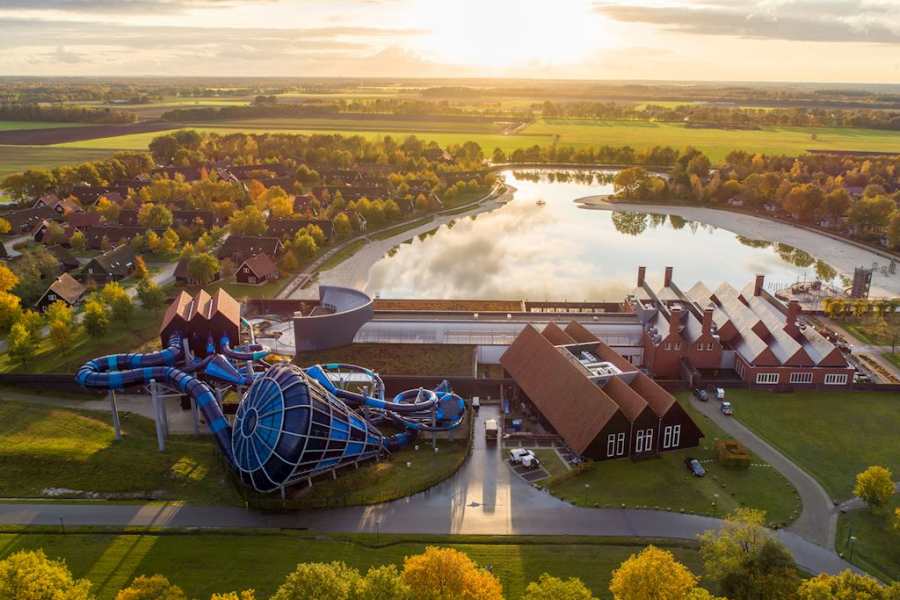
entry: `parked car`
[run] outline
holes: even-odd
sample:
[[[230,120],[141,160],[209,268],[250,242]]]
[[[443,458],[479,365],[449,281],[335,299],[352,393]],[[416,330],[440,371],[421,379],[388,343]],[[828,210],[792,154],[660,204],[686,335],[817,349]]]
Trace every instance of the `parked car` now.
[[[684,462],[688,470],[696,477],[704,477],[706,473],[704,469],[698,459],[691,457],[686,457]]]
[[[480,408],[480,400],[479,396],[474,396],[472,399],[472,406],[474,410],[477,414]]]
[[[717,400],[722,401],[726,400],[725,399],[725,392],[724,388],[718,387],[715,390]]]
[[[528,468],[536,468],[540,463],[538,459],[531,450],[522,448],[514,448],[509,451],[511,465],[520,464]]]
[[[693,391],[694,396],[699,400],[703,402],[707,402],[709,398],[708,393],[703,389],[699,388],[695,388]]]
[[[720,409],[722,413],[727,416],[733,415],[733,408],[731,402],[726,401],[722,403]]]

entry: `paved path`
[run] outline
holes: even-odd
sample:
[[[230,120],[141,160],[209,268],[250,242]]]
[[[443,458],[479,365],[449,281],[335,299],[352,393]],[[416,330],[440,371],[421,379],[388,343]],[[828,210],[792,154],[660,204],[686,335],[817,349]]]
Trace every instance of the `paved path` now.
[[[838,507],[839,511],[844,512],[865,509],[866,505],[864,501],[858,497],[855,497],[842,503]],[[895,493],[900,493],[900,481],[895,482]]]
[[[694,407],[710,419],[722,429],[771,465],[789,480],[801,497],[802,509],[799,518],[787,529],[803,538],[826,548],[834,548],[838,514],[833,501],[818,481],[738,421],[721,413],[719,401],[700,402],[692,396],[691,401]]]
[[[484,420],[498,415],[498,406],[482,407],[476,425],[475,446],[471,457],[457,474],[426,492],[396,501],[373,506],[274,514],[229,507],[184,506],[176,503],[139,505],[47,502],[0,504],[0,524],[58,525],[61,517],[66,525],[91,525],[226,528],[304,528],[328,532],[368,532],[438,534],[550,535],[589,535],[694,539],[704,531],[721,527],[723,522],[712,517],[647,510],[594,509],[575,507],[529,485],[513,474],[504,461],[499,444],[486,445],[481,434]],[[832,551],[805,540],[793,531],[780,531],[777,535],[793,553],[799,565],[806,571],[835,573],[852,567]],[[422,444],[422,452],[430,451],[429,444]]]

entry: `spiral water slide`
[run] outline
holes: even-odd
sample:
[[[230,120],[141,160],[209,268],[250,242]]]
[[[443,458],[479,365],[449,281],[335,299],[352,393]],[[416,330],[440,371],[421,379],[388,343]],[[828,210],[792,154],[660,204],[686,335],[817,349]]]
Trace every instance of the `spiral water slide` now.
[[[164,351],[143,354],[117,354],[91,360],[79,369],[75,379],[84,387],[116,390],[157,381],[190,396],[204,416],[221,451],[244,484],[260,492],[270,492],[285,488],[342,465],[360,461],[402,448],[414,441],[418,432],[451,429],[461,424],[465,403],[444,383],[435,390],[410,390],[396,396],[393,402],[383,400],[383,385],[376,374],[380,397],[372,397],[340,389],[333,384],[324,370],[317,366],[304,370],[290,363],[278,363],[258,373],[252,368],[269,352],[258,344],[232,348],[226,336],[220,340],[221,354],[211,353],[201,360],[185,360],[181,335],[173,335]],[[227,421],[213,391],[204,379],[249,386],[238,407],[233,426]],[[383,435],[374,424],[352,408],[365,407],[403,426],[403,432],[390,436]],[[247,367],[238,368],[231,361],[247,361]]]

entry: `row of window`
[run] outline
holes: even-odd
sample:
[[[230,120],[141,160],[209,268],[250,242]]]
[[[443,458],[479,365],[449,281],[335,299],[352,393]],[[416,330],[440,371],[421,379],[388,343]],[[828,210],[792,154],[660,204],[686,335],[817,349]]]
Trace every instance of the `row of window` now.
[[[635,453],[649,452],[653,450],[654,431],[651,427],[647,429],[637,430],[635,438]],[[623,456],[625,453],[625,433],[619,433],[617,434],[609,434],[607,440],[607,457]],[[680,442],[681,425],[669,425],[664,428],[662,446],[664,449],[675,448],[679,446]]]
[[[809,371],[795,371],[790,374],[789,382],[792,384],[808,384],[813,382],[813,373]],[[764,372],[756,374],[755,383],[760,384],[777,384],[780,380],[780,374],[777,372]],[[825,375],[824,384],[829,385],[846,385],[848,381],[848,375],[845,373],[830,373]]]
[[[708,343],[704,344],[702,343],[698,343],[697,346],[697,350],[702,352],[703,351],[713,351],[713,343]]]

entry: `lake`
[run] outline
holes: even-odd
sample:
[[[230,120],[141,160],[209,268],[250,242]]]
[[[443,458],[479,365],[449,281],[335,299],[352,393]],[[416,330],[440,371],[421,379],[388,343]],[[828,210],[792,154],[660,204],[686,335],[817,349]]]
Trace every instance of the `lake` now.
[[[672,214],[614,211],[581,207],[575,199],[613,193],[608,178],[612,172],[554,172],[529,170],[503,173],[507,182],[518,189],[512,201],[493,211],[460,218],[396,246],[370,269],[365,291],[382,297],[491,298],[522,298],[530,300],[621,300],[635,285],[637,266],[647,266],[649,282],[660,285],[664,266],[675,267],[675,281],[685,290],[701,279],[712,289],[727,281],[739,289],[760,273],[765,274],[770,291],[804,279],[841,283],[837,271],[814,255],[784,244],[739,236],[734,232]]]

